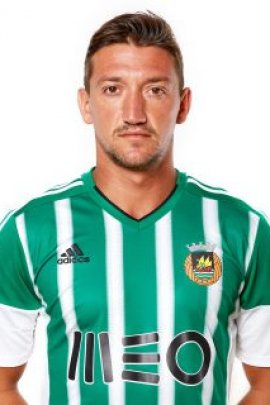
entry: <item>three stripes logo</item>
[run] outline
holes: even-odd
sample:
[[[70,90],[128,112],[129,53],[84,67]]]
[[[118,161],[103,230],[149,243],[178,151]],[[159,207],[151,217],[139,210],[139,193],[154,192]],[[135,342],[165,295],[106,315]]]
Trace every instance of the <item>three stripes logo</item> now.
[[[60,258],[57,261],[57,263],[61,265],[61,264],[80,263],[90,262],[90,257],[84,255],[83,251],[80,248],[77,244],[73,244],[71,247],[66,250],[66,252],[62,253]]]

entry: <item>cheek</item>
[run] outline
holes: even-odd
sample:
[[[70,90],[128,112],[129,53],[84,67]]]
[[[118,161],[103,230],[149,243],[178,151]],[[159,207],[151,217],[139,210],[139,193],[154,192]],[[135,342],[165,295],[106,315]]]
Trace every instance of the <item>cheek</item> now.
[[[117,116],[119,115],[119,110],[121,110],[111,103],[99,101],[100,102],[93,103],[92,114],[93,119],[93,123],[96,128],[100,127],[104,128],[109,127],[117,120]]]
[[[166,102],[153,105],[149,109],[149,115],[151,118],[151,120],[155,126],[159,129],[160,133],[164,133],[171,132],[174,128],[176,123],[176,119],[178,114],[178,106],[170,101]]]

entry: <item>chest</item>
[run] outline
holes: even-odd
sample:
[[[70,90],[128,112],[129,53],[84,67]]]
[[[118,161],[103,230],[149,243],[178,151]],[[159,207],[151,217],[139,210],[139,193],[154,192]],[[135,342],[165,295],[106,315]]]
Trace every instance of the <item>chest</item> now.
[[[66,316],[74,310],[79,328],[86,331],[97,331],[108,328],[108,320],[112,311],[120,311],[124,320],[126,333],[142,333],[146,331],[159,331],[159,313],[168,307],[168,316],[174,316],[177,330],[203,329],[207,311],[213,306],[225,328],[229,315],[234,311],[242,279],[242,275],[237,262],[230,249],[230,244],[223,242],[220,247],[217,240],[206,241],[201,227],[185,223],[163,223],[136,230],[123,226],[119,221],[103,222],[92,224],[86,221],[83,226],[73,229],[72,233],[67,232],[61,237],[40,242],[39,251],[39,269],[36,276],[36,283],[47,305],[47,311],[53,320]]]

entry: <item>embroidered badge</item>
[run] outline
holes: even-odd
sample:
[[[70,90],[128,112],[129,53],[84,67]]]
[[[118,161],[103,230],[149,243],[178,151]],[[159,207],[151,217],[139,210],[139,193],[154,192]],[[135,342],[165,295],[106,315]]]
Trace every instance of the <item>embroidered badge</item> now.
[[[220,259],[214,251],[216,246],[214,244],[208,243],[205,244],[201,243],[197,244],[193,243],[192,245],[187,245],[188,250],[189,248],[190,253],[187,257],[184,264],[186,273],[189,278],[194,282],[200,285],[207,286],[214,284],[218,281],[222,274],[222,264]]]

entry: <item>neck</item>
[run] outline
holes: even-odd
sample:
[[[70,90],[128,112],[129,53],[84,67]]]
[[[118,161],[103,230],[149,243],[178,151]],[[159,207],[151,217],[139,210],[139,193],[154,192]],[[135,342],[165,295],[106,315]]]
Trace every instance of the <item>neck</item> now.
[[[176,173],[172,163],[164,162],[160,163],[157,167],[154,167],[145,171],[141,171],[137,172],[118,166],[112,162],[109,164],[103,165],[98,162],[93,174],[96,186],[100,189],[105,196],[125,212],[136,219],[140,219],[158,207],[169,195],[175,187],[176,179]]]

